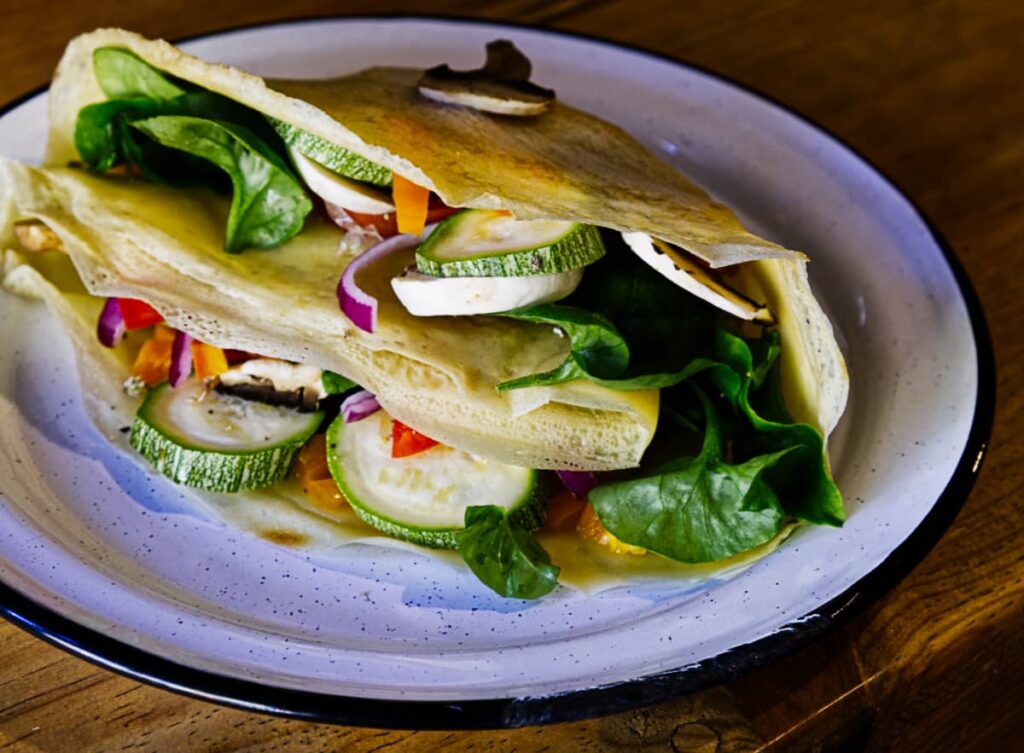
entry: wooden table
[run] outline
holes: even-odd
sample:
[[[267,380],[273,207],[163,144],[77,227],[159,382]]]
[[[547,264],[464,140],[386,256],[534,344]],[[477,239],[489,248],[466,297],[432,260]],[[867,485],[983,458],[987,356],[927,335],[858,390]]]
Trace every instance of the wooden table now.
[[[772,95],[834,131],[884,168],[934,219],[958,252],[981,296],[992,330],[999,370],[999,406],[991,453],[974,492],[951,530],[909,577],[873,607],[804,651],[736,682],[664,705],[589,722],[488,733],[398,732],[335,727],[276,719],[213,706],[139,684],[63,654],[5,623],[0,625],[0,749],[21,751],[182,750],[281,751],[557,750],[796,751],[1007,751],[1024,749],[1024,506],[1024,379],[1024,198],[1024,95],[1019,84],[1024,57],[1024,4],[1011,0],[847,2],[720,0],[603,2],[599,0],[499,0],[488,3],[448,0],[408,4],[351,0],[347,2],[220,0],[185,11],[173,0],[127,3],[110,0],[65,4],[7,0],[0,30],[0,102],[45,83],[68,37],[100,25],[121,25],[151,36],[176,37],[233,26],[305,15],[410,10],[504,18],[601,35],[699,63]]]

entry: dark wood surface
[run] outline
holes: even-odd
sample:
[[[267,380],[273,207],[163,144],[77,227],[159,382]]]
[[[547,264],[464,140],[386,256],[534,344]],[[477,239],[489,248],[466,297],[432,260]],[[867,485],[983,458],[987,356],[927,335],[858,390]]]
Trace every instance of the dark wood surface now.
[[[498,732],[446,733],[353,729],[283,720],[222,708],[141,685],[59,652],[7,624],[0,624],[0,749],[22,751],[299,751],[542,750],[738,752],[759,751],[1024,751],[1024,511],[1024,414],[1024,273],[1024,89],[1024,4],[1012,0],[925,2],[843,2],[728,0],[602,2],[581,0],[498,0],[487,4],[455,0],[417,3],[220,0],[187,8],[173,1],[58,4],[7,0],[0,29],[0,101],[6,101],[46,82],[66,40],[75,34],[101,25],[118,25],[167,39],[244,24],[306,15],[410,10],[503,18],[601,35],[699,63],[763,91],[828,127],[877,163],[923,207],[953,244],[978,289],[992,329],[999,371],[997,418],[992,446],[979,482],[952,529],[910,576],[877,604],[810,647],[766,669],[719,688],[648,709],[586,722]]]

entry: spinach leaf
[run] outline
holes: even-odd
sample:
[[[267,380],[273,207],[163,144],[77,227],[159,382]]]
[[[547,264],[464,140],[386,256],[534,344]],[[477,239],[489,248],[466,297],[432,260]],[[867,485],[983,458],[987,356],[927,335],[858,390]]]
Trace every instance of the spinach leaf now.
[[[701,388],[693,386],[705,416],[705,433],[702,451],[695,457],[684,457],[665,466],[650,477],[601,485],[591,491],[588,498],[604,525],[621,541],[645,548],[679,562],[698,563],[722,560],[768,542],[778,534],[785,515],[776,495],[765,480],[765,473],[789,453],[788,449],[755,457],[735,466],[725,461],[716,410]]]
[[[695,359],[677,371],[620,377],[630,362],[630,348],[613,324],[603,315],[570,306],[551,304],[539,304],[497,315],[504,317],[557,326],[570,341],[570,353],[562,364],[553,370],[521,377],[498,384],[496,389],[500,393],[508,390],[541,385],[552,385],[579,379],[585,379],[614,390],[638,390],[673,386],[714,365],[710,359]]]
[[[753,351],[746,341],[723,330],[718,330],[715,342],[716,357],[722,363],[711,371],[712,380],[725,397],[741,415],[745,416],[755,432],[744,438],[759,452],[788,451],[785,457],[768,474],[767,481],[784,502],[787,514],[812,523],[840,526],[845,518],[841,494],[831,477],[827,464],[823,438],[815,428],[806,424],[796,423],[786,414],[778,383],[778,369],[774,365],[779,352],[778,334],[759,344],[764,351],[760,362],[755,368]],[[772,419],[763,417],[751,405],[751,389],[761,385],[769,391],[763,400]]]
[[[133,121],[131,125],[160,144],[207,160],[226,172],[234,187],[225,240],[225,250],[235,254],[247,247],[266,248],[280,245],[300,231],[306,217],[312,209],[312,203],[284,161],[261,139],[245,126],[187,115],[161,115]]]
[[[137,98],[102,102],[84,107],[78,113],[74,135],[75,146],[83,161],[91,170],[104,171],[126,160],[125,140],[131,137],[125,131],[125,126],[132,120],[159,114],[165,110],[165,104],[151,99]]]
[[[612,323],[602,316],[579,308],[550,304],[538,304],[498,315],[504,317],[557,326],[570,341],[570,354],[561,366],[548,372],[532,375],[500,383],[497,388],[499,392],[520,387],[558,383],[587,377],[606,378],[616,377],[624,371],[629,361],[629,348]]]
[[[545,304],[503,313],[497,315],[557,326],[570,340],[570,354],[560,366],[547,372],[528,375],[497,385],[498,392],[532,386],[556,384],[583,378],[610,389],[623,391],[670,387],[680,383],[711,366],[712,336],[717,313],[703,301],[682,290],[650,268],[612,238],[606,238],[609,254],[588,268],[579,289],[562,304]]]
[[[503,509],[493,505],[467,507],[465,515],[465,528],[458,535],[459,551],[466,563],[480,580],[499,595],[510,598],[532,599],[541,597],[555,588],[560,569],[551,563],[550,556],[528,531],[511,523]]]
[[[334,372],[327,370],[323,370],[321,378],[325,392],[330,395],[338,394],[342,394],[354,388],[359,387],[357,383],[350,379]]]
[[[128,50],[121,48],[105,47],[96,49],[93,54],[93,67],[97,82],[109,99],[148,98],[158,100],[172,99],[186,92],[159,71]]]

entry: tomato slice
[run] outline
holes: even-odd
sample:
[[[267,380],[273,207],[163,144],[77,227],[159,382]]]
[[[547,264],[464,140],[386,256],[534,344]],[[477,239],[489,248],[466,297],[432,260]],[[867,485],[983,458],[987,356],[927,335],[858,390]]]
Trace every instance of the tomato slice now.
[[[345,211],[357,225],[364,228],[374,227],[382,238],[388,238],[398,234],[398,229],[397,222],[395,213],[379,214],[378,215],[357,213],[345,208]]]
[[[405,457],[422,452],[439,444],[439,442],[420,433],[395,419],[392,428],[392,458],[398,458]]]
[[[378,214],[364,214],[345,209],[346,214],[359,226],[365,228],[375,228],[382,238],[386,239],[399,233],[396,213]],[[436,194],[430,193],[425,223],[429,225],[440,221],[455,213],[462,211],[461,208],[448,207]]]
[[[164,319],[162,315],[148,304],[140,300],[128,298],[118,298],[117,302],[125,324],[125,329],[129,331],[146,328],[162,322]]]

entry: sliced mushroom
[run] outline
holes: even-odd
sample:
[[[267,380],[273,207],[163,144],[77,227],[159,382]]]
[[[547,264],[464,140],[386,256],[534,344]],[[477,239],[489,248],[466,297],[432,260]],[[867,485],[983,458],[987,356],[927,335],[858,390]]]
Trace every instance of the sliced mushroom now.
[[[328,396],[323,386],[321,369],[271,358],[259,358],[243,362],[220,375],[214,390],[218,392],[272,405],[296,408],[302,412],[316,411]]]
[[[35,219],[15,222],[13,227],[16,238],[24,250],[34,253],[41,253],[49,251],[64,251],[65,247],[60,237],[42,221]]]
[[[518,116],[536,116],[548,111],[555,97],[554,91],[531,83],[529,79],[532,67],[529,59],[509,40],[496,40],[487,44],[487,59],[483,68],[469,71],[455,71],[445,64],[426,70],[418,82],[418,91],[425,97],[442,103],[463,106],[495,114]]]
[[[773,324],[775,319],[766,305],[757,303],[724,283],[716,272],[701,265],[697,259],[688,253],[659,239],[652,239],[648,234],[637,232],[626,232],[621,235],[629,247],[646,263],[675,284],[714,306],[737,317],[762,324]]]

